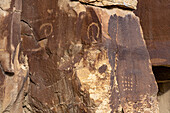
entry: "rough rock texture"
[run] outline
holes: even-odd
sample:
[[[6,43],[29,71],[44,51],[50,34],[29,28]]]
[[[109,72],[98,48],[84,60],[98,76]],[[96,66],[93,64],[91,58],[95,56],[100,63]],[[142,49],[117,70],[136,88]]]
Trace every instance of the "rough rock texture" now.
[[[137,4],[137,0],[78,0],[81,2],[93,5],[98,6],[119,6],[127,8],[136,9]]]
[[[153,71],[155,75],[159,87],[158,100],[160,109],[160,113],[170,113],[170,90],[170,63],[170,29],[170,21],[169,17],[170,13],[170,0],[138,0],[138,6],[136,11],[135,12],[140,18],[141,25],[143,29],[144,34],[144,38],[146,41],[147,46],[151,59],[151,60],[153,67]]]
[[[2,111],[5,113],[9,110],[13,112],[22,112],[22,103],[21,99],[23,94],[22,95],[22,90],[24,90],[24,83],[26,83],[27,74],[28,70],[27,61],[27,57],[22,55],[22,52],[20,52],[20,27],[21,7],[21,2],[17,0],[9,1],[11,0],[4,0],[0,1],[0,69],[1,67],[0,74],[0,92],[1,90],[0,97],[0,112],[2,113]],[[17,59],[22,59],[22,62],[18,62],[20,61]]]
[[[7,113],[81,113],[122,113],[136,113],[140,112],[147,113],[158,113],[158,106],[156,98],[157,91],[157,87],[154,76],[152,72],[150,60],[143,36],[142,30],[139,23],[139,19],[135,16],[133,12],[117,8],[111,9],[105,9],[92,6],[84,5],[78,2],[73,2],[66,0],[41,0],[37,1],[33,0],[24,0],[24,2],[18,0],[7,3],[10,6],[11,10],[7,10],[2,8],[0,12],[1,16],[0,25],[4,30],[1,31],[0,43],[2,43],[0,54],[1,71],[0,75],[2,79],[0,83],[0,112]],[[0,6],[4,6],[5,2],[1,2]],[[6,53],[8,57],[3,58]]]
[[[169,4],[170,4],[170,0],[138,0],[138,7],[136,12],[135,12],[140,18],[140,19],[144,34],[144,37],[146,41],[147,46],[151,59],[152,64],[155,66],[170,66],[170,29],[170,21],[169,17],[170,13],[170,9]]]
[[[20,26],[20,20],[21,8],[20,4],[17,4],[17,1],[13,1],[13,4],[10,0],[4,1],[6,0],[2,0],[0,3],[0,35],[1,33],[0,42],[0,57],[1,65],[3,69],[2,71],[6,72],[4,73],[13,74],[14,72],[14,62],[15,50],[20,40],[20,30],[19,32]],[[15,38],[15,39],[13,38],[14,36]],[[14,28],[15,26],[15,30]]]

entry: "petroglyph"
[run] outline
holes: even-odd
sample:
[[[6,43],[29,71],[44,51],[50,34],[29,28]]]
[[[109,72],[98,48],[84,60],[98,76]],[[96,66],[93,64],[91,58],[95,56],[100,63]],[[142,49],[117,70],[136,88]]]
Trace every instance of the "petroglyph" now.
[[[50,23],[45,23],[40,26],[40,31],[44,30],[43,31],[43,32],[45,36],[46,37],[50,36],[52,34],[53,30],[53,25]]]
[[[132,91],[133,89],[133,80],[131,76],[122,76],[122,81],[123,91]]]
[[[100,29],[98,24],[94,22],[93,22],[88,26],[87,33],[88,39],[91,39],[92,41],[92,43],[97,43],[97,39],[99,38]],[[95,31],[95,28],[97,32],[95,33],[94,29]],[[90,34],[91,31],[91,36]]]

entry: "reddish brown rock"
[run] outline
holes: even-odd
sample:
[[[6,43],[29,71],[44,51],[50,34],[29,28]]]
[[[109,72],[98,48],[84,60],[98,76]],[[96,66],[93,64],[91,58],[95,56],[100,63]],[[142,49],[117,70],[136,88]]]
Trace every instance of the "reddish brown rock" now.
[[[146,41],[147,46],[151,59],[152,64],[155,66],[160,66],[158,65],[165,66],[169,66],[170,64],[170,36],[170,30],[169,32],[170,27],[170,23],[169,14],[170,16],[169,0],[163,0],[165,1],[159,0],[137,0],[139,1],[137,11],[135,12],[140,18],[140,19],[144,34],[144,37]]]
[[[158,108],[156,98],[157,88],[152,71],[148,53],[142,33],[138,18],[132,13],[134,12],[116,8],[112,9],[105,9],[97,7],[83,5],[78,2],[74,2],[59,0],[43,0],[39,1],[31,0],[25,0],[22,4],[22,12],[21,17],[13,16],[16,17],[9,22],[17,22],[21,19],[20,24],[10,27],[14,34],[9,33],[11,36],[15,35],[20,36],[15,39],[12,37],[7,40],[12,40],[10,45],[14,45],[15,54],[13,60],[14,74],[11,78],[2,73],[3,78],[1,84],[1,89],[4,93],[0,96],[2,104],[0,113],[8,111],[12,113],[15,112],[20,113],[24,112],[29,113],[84,113],[101,113],[120,112],[124,111],[125,113],[134,112],[152,112],[156,113]],[[20,14],[20,10],[16,12]],[[21,29],[17,26],[21,25]]]
[[[122,111],[122,107],[125,112],[133,112],[143,110],[149,104],[153,104],[149,108],[151,112],[158,110],[156,105],[157,105],[155,97],[157,92],[157,88],[155,82],[150,66],[148,53],[143,39],[141,29],[137,17],[130,11],[124,11],[119,9],[115,9],[106,11],[101,8],[86,7],[78,3],[70,3],[60,2],[59,8],[54,1],[41,3],[28,0],[30,1],[23,3],[24,9],[22,15],[22,19],[25,24],[25,29],[30,27],[32,31],[28,30],[23,30],[24,34],[29,34],[29,36],[22,36],[23,42],[30,42],[30,46],[23,43],[23,48],[24,54],[27,54],[29,58],[29,62],[31,77],[30,91],[28,94],[28,102],[32,108],[33,112],[47,111],[72,112],[101,112]],[[33,16],[29,16],[33,10],[37,14]],[[30,9],[30,5],[34,2],[35,6]],[[155,101],[151,103],[150,98]],[[42,96],[38,94],[46,94]],[[45,8],[43,4],[46,4]],[[69,7],[74,5],[74,7]]]
[[[22,55],[22,53],[20,50],[20,27],[21,7],[22,3],[18,0],[12,0],[14,1],[8,0],[4,0],[0,1],[0,66],[1,70],[0,75],[1,76],[0,81],[0,92],[1,90],[0,97],[0,112],[4,113],[8,111],[13,112],[22,112],[22,102],[23,92],[24,86],[27,81],[27,74],[28,70],[27,57]],[[19,59],[22,59],[22,62],[19,62]]]
[[[169,69],[170,63],[170,30],[169,32],[170,26],[170,19],[169,21],[170,9],[169,5],[170,1],[168,0],[137,0],[139,1],[137,10],[135,13],[140,17],[142,28],[143,28],[144,36],[150,56],[153,67],[153,71],[154,73],[159,86],[158,99],[160,111],[160,113],[165,113],[170,112],[169,108],[170,104],[170,98],[169,100],[170,91],[169,93],[170,73],[170,67]]]

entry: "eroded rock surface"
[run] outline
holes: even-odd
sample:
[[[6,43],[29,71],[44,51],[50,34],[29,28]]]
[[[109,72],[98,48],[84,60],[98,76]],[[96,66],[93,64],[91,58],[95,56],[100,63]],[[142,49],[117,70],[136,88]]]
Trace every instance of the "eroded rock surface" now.
[[[28,69],[27,56],[22,55],[22,52],[20,48],[20,37],[20,27],[21,7],[21,1],[16,0],[10,1],[12,0],[1,0],[0,3],[0,92],[1,90],[0,97],[0,112],[2,113],[11,112],[22,112],[22,97],[24,97],[23,93],[24,87],[27,82]],[[18,60],[20,59],[21,61]]]
[[[137,0],[139,1],[137,10],[135,13],[140,17],[142,28],[143,28],[144,36],[151,59],[152,64],[155,66],[170,66],[170,30],[169,32],[170,26],[170,22],[169,17],[170,13],[170,9],[169,5],[170,1],[168,0],[146,0]]]
[[[11,37],[6,39],[9,45],[14,45],[14,55],[13,60],[9,59],[5,60],[13,63],[13,76],[7,76],[3,70],[7,66],[0,62],[2,66],[0,75],[3,79],[0,83],[2,92],[0,96],[1,101],[0,106],[0,112],[35,113],[107,113],[116,112],[133,113],[137,112],[152,113],[157,113],[158,109],[156,97],[157,91],[157,86],[152,71],[149,56],[142,33],[138,18],[130,11],[117,8],[111,9],[105,9],[97,7],[84,5],[78,2],[73,2],[66,0],[42,0],[38,1],[32,0],[24,0],[23,3],[17,1],[16,3],[22,5],[22,14],[20,10],[15,10],[20,16],[13,16],[10,22],[17,23],[16,26],[10,26],[10,30],[13,31],[11,36],[11,32],[7,33]],[[3,29],[5,24],[1,24]],[[1,47],[5,49],[7,45]],[[15,43],[11,43],[14,39]],[[13,36],[15,34],[18,38]]]
[[[170,1],[168,0],[138,0],[138,7],[136,11],[135,12],[140,18],[141,25],[144,33],[144,37],[146,41],[146,44],[150,55],[152,66],[153,64],[153,71],[154,73],[159,86],[159,91],[158,96],[160,109],[160,113],[166,113],[170,112],[169,106],[170,100],[169,98],[170,92],[168,91],[170,87],[169,88],[170,78],[170,33],[169,28],[170,30],[170,19],[169,21],[170,9],[169,5]]]

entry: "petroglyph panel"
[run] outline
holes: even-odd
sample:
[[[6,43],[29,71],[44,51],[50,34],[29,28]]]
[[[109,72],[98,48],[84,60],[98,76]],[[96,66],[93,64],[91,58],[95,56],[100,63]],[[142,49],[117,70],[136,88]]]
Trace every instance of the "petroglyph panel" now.
[[[117,62],[117,66],[115,76],[117,77],[118,87],[119,87],[120,99],[121,104],[125,113],[133,112],[137,112],[143,109],[144,109],[143,112],[148,111],[148,110],[145,109],[145,104],[142,104],[136,105],[136,101],[140,103],[140,100],[144,99],[148,103],[154,105],[149,107],[148,108],[150,112],[157,112],[158,110],[156,98],[157,91],[157,87],[154,76],[151,69],[151,65],[149,59],[149,55],[147,51],[145,43],[141,33],[141,29],[137,18],[131,15],[125,15],[125,17],[117,16],[116,14],[111,16],[110,15],[108,30],[110,36],[117,46],[116,45],[117,51],[117,57],[118,61]],[[132,104],[127,104],[130,102]],[[131,106],[136,106],[134,107]]]
[[[5,77],[5,84],[9,84],[5,91],[4,95],[0,95],[3,99],[8,98],[3,104],[5,110],[12,111],[18,110],[35,113],[39,112],[76,113],[99,113],[122,112],[122,109],[125,113],[138,111],[151,112],[155,112],[157,108],[156,97],[157,90],[151,69],[148,53],[143,39],[138,18],[133,13],[131,10],[125,10],[111,7],[111,9],[96,7],[89,5],[84,5],[79,2],[63,0],[43,0],[39,1],[31,0],[24,0],[22,14],[20,19],[20,12],[19,8],[14,9],[15,14],[10,16],[14,18],[14,23],[9,25],[13,26],[16,29],[9,29],[13,33],[6,40],[2,40],[6,45],[1,48],[1,51],[5,51],[6,47],[12,50],[13,57],[10,56],[10,62],[14,57],[15,75],[10,77]],[[105,0],[97,2],[100,3],[109,4],[114,2],[104,1]],[[12,93],[14,99],[9,98]],[[20,31],[20,23],[22,27],[21,34]],[[29,72],[27,72],[27,66],[29,66]],[[9,15],[3,12],[2,15]],[[105,7],[110,5],[101,5]],[[4,37],[6,33],[4,29]],[[18,20],[21,21],[18,25]],[[11,23],[7,21],[6,23]]]

